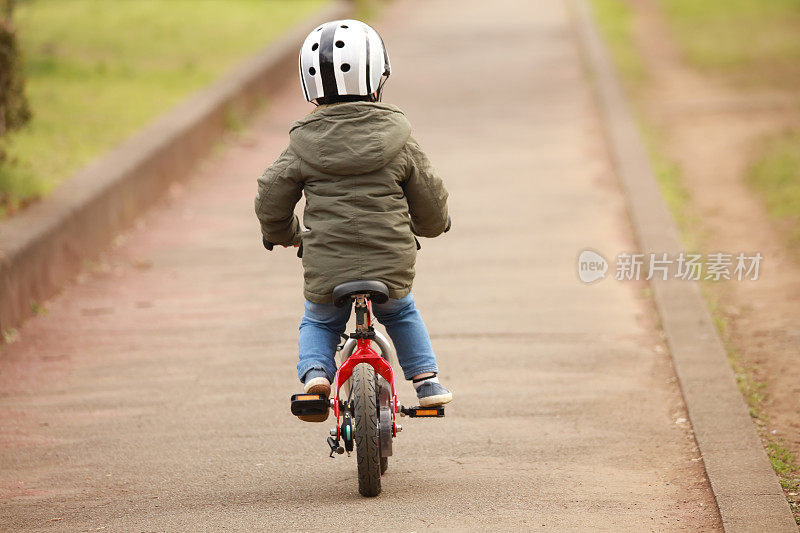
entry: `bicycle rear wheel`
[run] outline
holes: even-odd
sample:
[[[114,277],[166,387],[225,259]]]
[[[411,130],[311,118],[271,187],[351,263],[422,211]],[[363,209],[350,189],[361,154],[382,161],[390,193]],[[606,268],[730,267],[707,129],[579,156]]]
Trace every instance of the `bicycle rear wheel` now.
[[[377,496],[381,491],[381,463],[378,402],[374,369],[370,364],[362,363],[355,366],[352,376],[352,394],[354,406],[355,429],[354,433],[356,449],[359,486],[359,493],[368,497]]]

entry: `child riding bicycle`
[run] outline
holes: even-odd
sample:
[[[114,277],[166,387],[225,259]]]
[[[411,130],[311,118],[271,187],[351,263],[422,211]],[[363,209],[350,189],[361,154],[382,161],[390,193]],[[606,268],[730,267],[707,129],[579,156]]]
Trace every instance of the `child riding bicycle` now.
[[[450,229],[445,186],[417,142],[411,136],[411,125],[398,107],[381,102],[383,87],[391,72],[388,54],[380,35],[367,24],[353,19],[325,23],[310,33],[300,51],[300,79],[305,98],[317,106],[311,114],[291,125],[289,146],[259,179],[255,206],[265,244],[302,245],[303,252],[305,311],[299,327],[299,359],[297,370],[305,392],[329,395],[336,370],[334,355],[351,313],[351,306],[335,307],[332,302],[333,287],[352,280],[380,280],[389,288],[389,301],[373,305],[374,316],[384,325],[395,346],[405,378],[412,381],[421,406],[438,406],[452,401],[452,394],[439,382],[437,362],[428,333],[411,293],[418,244],[414,235],[433,238]],[[304,192],[306,199],[302,230],[294,208]]]

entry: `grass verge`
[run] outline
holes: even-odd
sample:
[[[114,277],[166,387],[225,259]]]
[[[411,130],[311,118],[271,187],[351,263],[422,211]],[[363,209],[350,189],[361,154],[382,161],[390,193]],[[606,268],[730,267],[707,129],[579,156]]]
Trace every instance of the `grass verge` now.
[[[750,168],[747,177],[748,184],[760,194],[770,214],[783,234],[787,236],[787,245],[796,255],[800,255],[800,150],[800,130],[796,130],[766,140],[760,155]]]
[[[645,77],[645,68],[641,58],[636,49],[633,36],[633,12],[627,4],[618,0],[591,0],[594,15],[599,24],[600,31],[612,55],[625,83],[634,85],[643,81]]]
[[[677,28],[676,33],[690,59],[697,65],[720,69],[748,67],[758,58],[747,49],[749,42],[740,38],[746,25],[752,26],[752,20],[746,21],[745,14],[767,16],[760,33],[769,33],[776,24],[781,26],[787,21],[776,21],[774,14],[798,10],[792,23],[795,29],[800,26],[800,0],[775,0],[775,5],[768,7],[758,0],[659,0],[665,7]],[[767,430],[769,420],[763,408],[765,384],[755,379],[752,371],[745,363],[732,337],[729,320],[719,305],[719,290],[712,282],[703,282],[702,289],[713,319],[722,339],[739,387],[798,524],[800,523],[800,463],[795,455],[781,441]],[[762,194],[771,213],[792,227],[790,237],[796,246],[800,241],[800,156],[797,151],[800,141],[800,131],[770,140],[763,156],[753,165],[748,180]],[[684,244],[691,248],[702,248],[707,237],[701,229],[699,217],[692,206],[691,197],[682,180],[680,168],[661,151],[658,133],[639,111],[639,126],[645,140],[661,193],[679,228]],[[647,68],[637,50],[633,32],[633,15],[627,3],[610,0],[591,0],[596,19],[628,91],[635,95],[647,77]],[[782,61],[791,55],[767,38],[754,48],[768,57],[767,65],[773,74],[783,68]],[[736,32],[731,33],[712,15],[729,8],[733,17],[743,17]],[[715,39],[734,39],[737,43],[727,43],[718,49],[713,49],[714,39],[706,43],[707,36],[700,30],[709,18],[714,20],[708,31],[717,33]],[[783,44],[796,42],[800,53],[800,32],[790,36],[784,33],[780,40]],[[701,34],[682,34],[688,28]]]
[[[691,64],[704,69],[724,74],[745,85],[768,86],[788,83],[795,91],[800,88],[800,0],[657,0],[663,9],[678,44]]]
[[[205,86],[246,57],[276,38],[288,28],[324,4],[326,0],[145,0],[119,2],[101,0],[38,0],[18,3],[15,20],[24,57],[27,92],[34,116],[28,126],[4,139],[3,144],[11,162],[0,167],[0,217],[47,193],[76,170],[182,100],[190,93]]]
[[[728,81],[796,93],[800,90],[800,0],[657,0],[663,9],[676,41],[689,62],[704,71],[723,75]],[[787,236],[788,245],[797,255],[800,251],[800,156],[797,149],[800,133],[799,128],[792,132],[767,139],[747,178],[748,183],[759,193],[780,231]]]

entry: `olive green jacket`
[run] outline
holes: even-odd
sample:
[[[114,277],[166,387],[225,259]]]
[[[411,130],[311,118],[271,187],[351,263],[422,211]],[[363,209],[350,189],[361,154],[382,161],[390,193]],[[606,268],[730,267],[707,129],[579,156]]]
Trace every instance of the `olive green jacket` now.
[[[304,191],[306,200],[303,222],[308,231],[302,233],[305,298],[315,303],[331,303],[333,287],[346,281],[374,279],[382,281],[388,286],[391,298],[400,298],[408,294],[412,286],[417,247],[414,235],[436,237],[448,227],[447,194],[443,183],[416,141],[410,136],[411,126],[399,108],[385,103],[353,102],[319,107],[311,114],[291,126],[290,145],[259,179],[255,207],[264,238],[275,244],[297,244],[300,240],[300,224],[293,211]]]

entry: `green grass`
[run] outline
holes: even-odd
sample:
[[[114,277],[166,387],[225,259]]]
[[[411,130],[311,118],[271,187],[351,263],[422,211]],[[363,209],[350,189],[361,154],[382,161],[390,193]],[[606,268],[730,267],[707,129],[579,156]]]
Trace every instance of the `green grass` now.
[[[777,443],[770,443],[769,448],[771,452],[772,462],[777,473],[788,475],[797,472],[797,461],[793,453],[783,446]]]
[[[703,236],[700,231],[698,215],[693,211],[689,192],[683,184],[680,167],[660,150],[661,142],[656,131],[640,120],[639,129],[643,134],[660,192],[681,233],[684,243],[694,250],[698,247]]]
[[[719,296],[718,292],[713,290],[713,284],[707,283],[702,286],[702,292],[707,303],[714,323],[723,342],[729,362],[734,372],[737,383],[748,407],[749,413],[752,418],[766,423],[767,418],[763,410],[763,405],[765,384],[756,380],[753,376],[752,372],[743,361],[739,350],[731,336],[731,331],[728,319],[722,311],[718,300]]]
[[[800,499],[797,495],[800,491],[800,464],[794,454],[781,442],[775,439],[770,439],[767,444],[767,449],[770,460],[774,470],[778,474],[780,483],[786,494],[793,494],[796,496],[787,496],[791,508],[795,516],[796,523],[800,524]]]
[[[642,81],[645,77],[645,69],[640,56],[635,46],[633,28],[633,13],[631,9],[625,2],[618,0],[591,0],[594,16],[599,24],[600,31],[610,50],[616,65],[624,81],[629,84],[635,84]]]
[[[5,139],[4,147],[15,163],[0,168],[0,210],[11,209],[48,192],[77,169],[175,105],[192,92],[205,86],[322,5],[327,0],[30,0],[18,2],[15,18],[25,62],[28,95],[34,116],[29,126]]]
[[[796,131],[767,139],[760,156],[751,167],[747,177],[748,183],[761,195],[770,214],[776,221],[779,227],[787,236],[789,246],[796,253],[800,252],[800,149],[800,131]]]
[[[658,0],[663,8],[678,43],[689,61],[696,66],[731,75],[741,82],[753,85],[787,84],[791,88],[800,88],[800,0]]]

